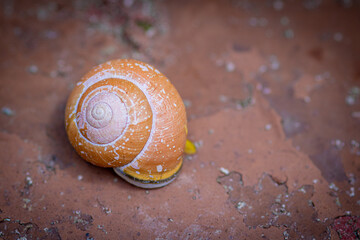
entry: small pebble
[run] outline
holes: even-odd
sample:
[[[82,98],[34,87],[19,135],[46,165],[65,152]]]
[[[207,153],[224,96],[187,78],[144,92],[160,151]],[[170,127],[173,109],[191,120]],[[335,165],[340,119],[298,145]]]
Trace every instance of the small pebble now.
[[[353,96],[358,97],[360,94],[360,88],[355,86],[356,87],[352,87],[349,91],[349,94]]]
[[[347,96],[345,100],[348,105],[354,105],[355,103],[355,97],[353,96]]]
[[[283,233],[283,235],[285,240],[289,239],[290,235],[287,231],[286,229]]]
[[[9,116],[13,116],[14,115],[14,111],[11,109],[7,107],[3,107],[1,110],[4,115]]]
[[[293,39],[295,35],[294,31],[292,29],[288,29],[284,31],[284,34],[285,38],[289,39]]]
[[[340,150],[344,147],[345,143],[338,139],[334,140],[332,140],[331,143],[333,145],[338,149]]]
[[[101,51],[101,55],[105,56],[109,56],[113,55],[116,50],[116,47],[112,45],[104,47]]]
[[[56,78],[58,75],[58,71],[54,70],[56,71],[51,71],[50,74],[51,79],[52,78]]]
[[[147,30],[146,33],[145,33],[148,38],[151,38],[155,36],[157,32],[155,28],[151,28]]]
[[[267,66],[266,65],[262,65],[260,66],[258,71],[260,72],[258,73],[265,73],[267,70]]]
[[[253,17],[249,19],[249,25],[254,27],[257,26],[258,21],[257,18]]]
[[[196,148],[197,149],[201,148],[203,145],[203,140],[199,140],[199,141],[194,142],[194,144]]]
[[[25,182],[28,187],[33,185],[33,182],[30,176],[28,176],[25,178]]]
[[[360,118],[360,112],[352,112],[352,117],[355,118]]]
[[[46,30],[44,33],[45,38],[50,39],[54,39],[58,38],[58,33],[56,31],[50,30]]]
[[[345,100],[348,105],[354,105],[357,99],[359,98],[360,94],[360,88],[358,87],[352,87],[348,92],[348,94]]]
[[[258,22],[261,27],[263,27],[267,26],[268,22],[269,21],[265,18],[260,18]]]
[[[80,181],[84,178],[83,177],[82,175],[78,175],[77,179]]]
[[[309,96],[305,96],[304,99],[305,104],[306,103],[310,103],[311,102],[311,98]]]
[[[238,210],[242,209],[243,208],[247,205],[244,201],[240,201],[240,203],[239,201],[236,207]]]
[[[16,26],[13,30],[14,35],[19,36],[23,33],[22,32],[21,28],[17,27]]]
[[[227,169],[222,167],[219,168],[221,169],[219,169],[221,173],[223,173],[225,175],[229,175],[230,173],[231,172]]]
[[[309,10],[313,10],[317,8],[321,5],[322,0],[304,0],[303,3],[304,7]]]
[[[273,8],[278,11],[282,10],[284,7],[284,2],[280,0],[277,0],[273,2]]]
[[[258,83],[256,84],[256,88],[258,91],[262,91],[263,87],[264,86],[260,83]]]
[[[271,93],[271,89],[267,87],[265,88],[264,88],[262,92],[264,93],[262,94],[269,95]]]
[[[306,192],[305,188],[303,187],[302,187],[297,190],[305,194]]]
[[[335,191],[338,191],[339,189],[334,183],[330,183],[329,188]]]
[[[223,95],[220,95],[219,98],[220,102],[226,103],[225,102],[229,99],[225,96]]]
[[[355,175],[353,173],[349,173],[348,176],[348,182],[352,185],[354,185],[356,181]]]
[[[336,33],[335,33],[333,37],[335,41],[340,42],[343,40],[343,36],[342,33],[338,32]]]
[[[224,60],[223,59],[219,59],[219,58],[215,60],[215,62],[216,66],[220,67],[224,65]]]
[[[41,21],[43,21],[47,19],[49,15],[49,11],[46,8],[40,7],[37,10],[37,19]]]
[[[233,62],[229,62],[226,64],[226,68],[227,72],[233,72],[235,69],[235,64]]]
[[[183,100],[183,102],[185,106],[185,108],[190,108],[192,104],[193,103],[189,100],[185,100],[187,99]]]
[[[350,187],[350,192],[347,192],[350,197],[354,197],[355,195],[355,188],[354,187]]]
[[[258,18],[253,17],[249,19],[249,25],[253,27],[257,27],[258,26],[263,27],[267,26],[268,22],[268,20],[267,19],[263,17],[259,18]]]
[[[33,74],[37,73],[38,71],[38,67],[36,65],[32,65],[28,67],[28,72],[32,73]]]
[[[124,6],[128,8],[132,6],[134,4],[134,0],[123,0],[123,2]]]
[[[270,68],[273,70],[278,70],[280,68],[280,64],[278,60],[276,55],[272,55],[271,57],[270,55]]]
[[[290,21],[288,17],[285,16],[281,18],[280,21],[281,25],[285,26],[289,25]]]
[[[270,129],[271,131],[272,125],[270,124],[266,124],[265,126],[265,130],[269,131]]]
[[[343,7],[348,8],[352,7],[353,5],[353,0],[341,0],[340,3]]]

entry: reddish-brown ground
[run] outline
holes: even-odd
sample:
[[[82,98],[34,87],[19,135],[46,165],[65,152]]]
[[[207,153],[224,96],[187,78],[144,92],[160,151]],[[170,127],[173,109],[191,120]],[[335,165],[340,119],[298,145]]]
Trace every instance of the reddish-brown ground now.
[[[322,1],[313,0],[293,1],[274,0],[262,1],[130,1],[25,1],[1,0],[0,16],[0,238],[55,239],[299,239],[359,239],[360,186],[360,2],[356,0]],[[64,109],[67,98],[76,82],[94,65],[114,58],[133,58],[150,63],[167,75],[184,99],[188,114],[189,138],[198,145],[197,155],[186,157],[181,173],[173,183],[161,189],[147,191],[130,185],[118,178],[112,170],[93,166],[80,159],[69,143],[64,128]]]

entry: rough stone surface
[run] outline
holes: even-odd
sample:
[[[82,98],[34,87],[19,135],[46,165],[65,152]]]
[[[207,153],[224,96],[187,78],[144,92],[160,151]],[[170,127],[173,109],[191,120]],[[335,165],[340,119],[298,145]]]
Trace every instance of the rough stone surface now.
[[[359,1],[205,1],[99,1],[44,1],[6,0],[0,4],[0,156],[0,238],[9,239],[264,239],[359,239],[360,193],[360,122],[357,116],[360,109],[360,46]],[[110,169],[98,168],[83,161],[70,146],[64,128],[64,109],[67,98],[78,80],[95,65],[116,58],[134,58],[154,65],[169,78],[178,90],[187,106],[189,137],[199,149],[196,155],[186,157],[180,174],[174,182],[164,188],[148,191],[134,187],[123,181]]]

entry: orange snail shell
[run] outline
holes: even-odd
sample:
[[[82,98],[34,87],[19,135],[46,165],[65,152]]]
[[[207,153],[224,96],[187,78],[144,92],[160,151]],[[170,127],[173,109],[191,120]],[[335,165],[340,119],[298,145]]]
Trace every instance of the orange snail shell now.
[[[113,167],[116,173],[129,182],[135,185],[146,188],[154,188],[163,186],[172,181],[182,166],[182,156],[185,144],[187,132],[187,124],[184,104],[178,92],[165,76],[152,66],[139,61],[122,59],[107,62],[94,68],[79,81],[69,97],[65,112],[65,121],[67,134],[72,145],[80,156],[87,161],[97,166],[104,167]]]

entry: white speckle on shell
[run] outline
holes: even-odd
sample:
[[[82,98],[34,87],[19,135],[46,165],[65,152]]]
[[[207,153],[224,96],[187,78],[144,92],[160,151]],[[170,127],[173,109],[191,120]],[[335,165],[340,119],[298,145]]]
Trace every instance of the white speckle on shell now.
[[[149,71],[149,69],[145,66],[141,64],[137,63],[134,64],[142,69],[142,71]]]
[[[137,161],[133,161],[131,165],[134,169],[139,169],[138,162]]]

